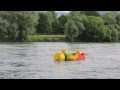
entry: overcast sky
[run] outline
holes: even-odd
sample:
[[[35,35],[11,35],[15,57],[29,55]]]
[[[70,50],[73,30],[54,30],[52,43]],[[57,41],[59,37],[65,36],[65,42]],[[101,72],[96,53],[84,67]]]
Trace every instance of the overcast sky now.
[[[67,14],[71,11],[56,11],[58,16],[61,16],[63,14]],[[106,11],[98,11],[103,14],[104,13],[108,11]]]
[[[60,15],[69,13],[71,11],[56,11],[58,16],[60,16]],[[110,11],[97,11],[101,14],[104,14],[105,13]],[[120,11],[115,11],[119,13],[120,13]]]

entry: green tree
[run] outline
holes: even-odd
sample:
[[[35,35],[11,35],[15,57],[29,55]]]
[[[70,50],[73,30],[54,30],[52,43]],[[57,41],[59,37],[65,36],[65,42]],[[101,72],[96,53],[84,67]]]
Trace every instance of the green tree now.
[[[117,13],[114,11],[110,12],[109,12],[102,16],[105,22],[105,25],[116,24],[116,19]]]
[[[105,20],[105,25],[107,25],[111,31],[111,37],[110,41],[118,41],[120,38],[120,24],[119,19],[120,21],[120,15],[118,14],[114,11],[107,13],[104,15],[103,16],[104,22]]]
[[[78,17],[81,12],[82,11],[71,11],[69,15],[74,17],[75,16],[77,15]]]
[[[108,25],[108,26],[111,31],[111,40],[109,41],[115,41],[115,42],[119,40],[119,32],[115,27],[115,25]]]
[[[118,14],[115,19],[116,19],[116,23],[120,26],[120,14]]]
[[[86,17],[88,18],[88,20],[85,24],[85,31],[84,29],[82,36],[81,34],[81,39],[85,41],[103,41],[106,36],[106,32],[107,32],[104,27],[105,27],[104,24],[104,20],[100,17],[90,16]]]
[[[47,34],[51,34],[52,32],[52,25],[51,20],[48,14],[46,13],[39,13],[39,19],[37,28],[37,32],[38,34],[42,33]]]
[[[114,41],[117,42],[119,39],[119,34],[118,30],[114,29],[113,31],[112,29],[112,40],[110,41]]]
[[[47,14],[48,12],[50,19],[51,17],[51,22],[54,22],[57,18],[57,13],[54,11],[47,11]]]
[[[30,12],[26,11],[2,11],[1,13],[0,11],[0,16],[4,21],[4,31],[6,30],[7,35],[5,36],[9,39],[7,40],[16,41],[25,41],[28,37],[28,35],[34,33],[36,31],[35,28],[37,24],[38,16],[39,15],[35,12],[29,11]],[[7,26],[7,30],[6,28]],[[1,26],[2,28],[2,25]]]
[[[78,27],[78,33],[79,33],[77,38],[76,39],[77,41],[81,41],[81,37],[85,29],[85,28],[82,22],[76,22],[76,26]]]
[[[72,20],[68,20],[68,21],[65,26],[65,34],[68,40],[70,41],[74,41],[75,38],[78,37],[79,33],[78,28],[75,24],[76,23]]]
[[[99,12],[95,11],[81,11],[81,14],[83,14],[87,16],[100,16]]]
[[[56,34],[64,34],[65,26],[66,21],[67,23],[68,17],[64,15],[59,16],[61,17],[56,18],[52,25],[53,33]]]
[[[0,40],[3,40],[1,41],[5,40],[6,34],[7,34],[7,30],[9,26],[9,22],[8,24],[7,20],[2,20],[4,19],[0,18]]]
[[[9,23],[9,26],[7,30],[7,32],[8,40],[12,41],[16,41],[17,36],[18,38],[18,33],[19,33],[17,29],[18,29],[18,25],[16,23],[12,23],[11,26]]]
[[[57,18],[55,22],[54,21],[52,25],[53,29],[52,27],[53,31],[53,34],[56,34],[54,35],[59,34],[63,34],[64,32],[63,33],[64,27],[61,27],[61,25],[59,21],[58,20]]]
[[[18,12],[17,16],[18,18],[18,22],[17,22],[19,27],[18,28],[19,31],[17,39],[19,41],[24,41],[28,39],[28,35],[34,33],[36,31],[36,27],[38,23],[38,14],[35,12]]]

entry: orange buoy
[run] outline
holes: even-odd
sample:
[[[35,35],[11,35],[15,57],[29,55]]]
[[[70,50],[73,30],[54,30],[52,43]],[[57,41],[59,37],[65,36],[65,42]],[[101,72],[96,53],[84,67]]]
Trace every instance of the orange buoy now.
[[[79,54],[76,60],[85,60],[85,53],[80,53],[82,54]]]

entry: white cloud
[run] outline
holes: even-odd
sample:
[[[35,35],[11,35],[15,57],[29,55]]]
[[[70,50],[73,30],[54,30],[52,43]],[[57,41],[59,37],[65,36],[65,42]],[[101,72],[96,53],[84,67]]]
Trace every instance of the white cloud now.
[[[65,15],[69,13],[71,11],[57,11],[56,10],[57,14],[58,17],[62,15],[63,13]]]
[[[64,13],[69,13],[71,11],[60,11]]]
[[[71,11],[55,11],[58,13],[69,13]]]

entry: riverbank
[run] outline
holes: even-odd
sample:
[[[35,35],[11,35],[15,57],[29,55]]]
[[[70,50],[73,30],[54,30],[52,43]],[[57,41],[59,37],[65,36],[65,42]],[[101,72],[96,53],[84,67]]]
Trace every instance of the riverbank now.
[[[66,36],[64,35],[29,35],[27,40],[23,41],[26,42],[69,42],[66,38]],[[111,41],[106,42],[102,41],[104,42],[96,41],[74,41],[75,43],[79,42],[77,43],[116,43],[118,42],[109,42]],[[0,42],[20,42],[18,41],[12,41],[5,39],[4,40],[0,40]],[[120,41],[118,41],[119,44]]]
[[[29,37],[28,35],[28,39],[27,42],[65,42],[66,40],[65,35],[30,35]]]

